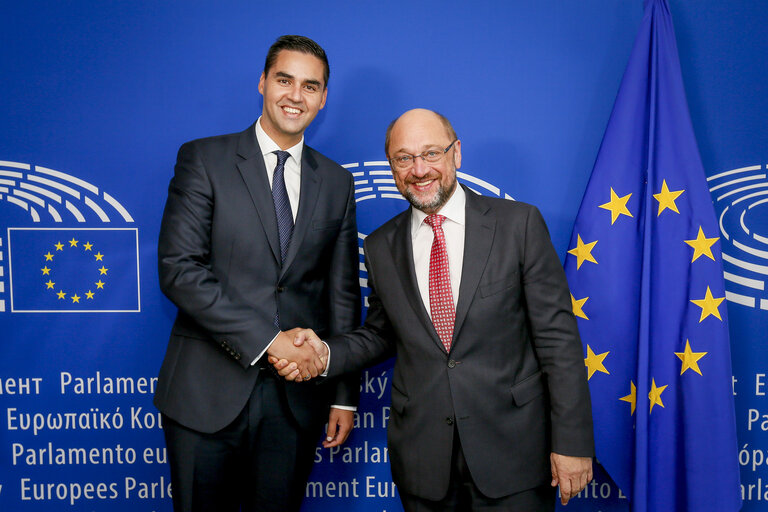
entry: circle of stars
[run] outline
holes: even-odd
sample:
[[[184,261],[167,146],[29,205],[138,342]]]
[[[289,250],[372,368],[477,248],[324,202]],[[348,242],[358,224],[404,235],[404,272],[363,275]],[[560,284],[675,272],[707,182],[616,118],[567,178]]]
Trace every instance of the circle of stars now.
[[[105,265],[103,260],[104,256],[100,251],[94,253],[93,244],[88,241],[79,246],[80,242],[74,237],[65,244],[59,241],[54,245],[53,252],[49,251],[43,255],[44,261],[44,266],[40,269],[43,276],[48,278],[48,281],[44,283],[46,290],[52,290],[58,300],[66,301],[67,299],[71,300],[71,304],[81,303],[81,300],[94,300],[97,291],[104,288],[106,283],[101,279],[108,275],[109,270]],[[101,263],[101,267],[97,269],[98,273],[98,281],[93,282],[96,292],[92,286],[86,291],[82,292],[82,296],[78,295],[77,291],[71,294],[59,287],[57,292],[56,282],[52,273],[56,256],[63,256],[65,249],[73,249],[77,250],[81,249],[94,257],[94,261]]]

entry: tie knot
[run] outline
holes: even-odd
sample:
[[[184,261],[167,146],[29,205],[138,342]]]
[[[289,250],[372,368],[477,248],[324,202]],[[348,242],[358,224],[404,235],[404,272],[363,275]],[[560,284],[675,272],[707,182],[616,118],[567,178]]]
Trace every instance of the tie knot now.
[[[290,155],[290,152],[278,150],[273,152],[277,157],[277,165],[280,166],[284,166],[285,163]]]
[[[433,228],[433,230],[436,228],[440,228],[443,222],[446,218],[445,216],[437,214],[430,214],[425,218],[425,222]]]

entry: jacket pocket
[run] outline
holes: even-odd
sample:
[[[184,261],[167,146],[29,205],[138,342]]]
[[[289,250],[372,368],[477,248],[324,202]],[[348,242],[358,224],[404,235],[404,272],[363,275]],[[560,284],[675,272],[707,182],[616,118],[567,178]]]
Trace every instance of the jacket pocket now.
[[[518,407],[524,405],[545,392],[545,389],[542,372],[539,371],[512,386],[511,392],[514,402]]]
[[[480,295],[484,298],[497,293],[501,292],[518,285],[518,272],[514,272],[502,279],[483,285],[479,286]]]

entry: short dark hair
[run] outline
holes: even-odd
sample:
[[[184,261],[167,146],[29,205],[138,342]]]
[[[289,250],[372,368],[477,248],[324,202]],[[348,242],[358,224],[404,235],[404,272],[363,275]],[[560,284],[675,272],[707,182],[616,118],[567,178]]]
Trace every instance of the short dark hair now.
[[[296,51],[314,56],[321,60],[324,65],[324,88],[327,87],[330,71],[327,56],[322,47],[314,41],[304,36],[296,35],[283,35],[278,38],[269,49],[266,58],[263,72],[266,78],[270,69],[274,64],[279,53],[284,50]]]
[[[449,120],[444,116],[438,112],[431,110],[429,110],[439,118],[445,129],[447,134],[451,140],[457,139],[456,133]],[[391,133],[394,127],[397,122],[402,116],[402,115],[391,121],[387,128],[385,136],[385,155],[388,160],[389,158],[389,145],[391,137]]]

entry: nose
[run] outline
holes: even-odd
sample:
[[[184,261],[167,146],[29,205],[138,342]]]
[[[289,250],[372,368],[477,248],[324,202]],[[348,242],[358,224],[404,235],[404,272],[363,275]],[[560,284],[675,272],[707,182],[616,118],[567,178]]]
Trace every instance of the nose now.
[[[411,172],[414,176],[421,177],[428,173],[429,166],[420,155],[414,158],[413,166]]]
[[[288,93],[288,98],[292,101],[298,103],[301,101],[301,84],[296,83],[290,89]]]

